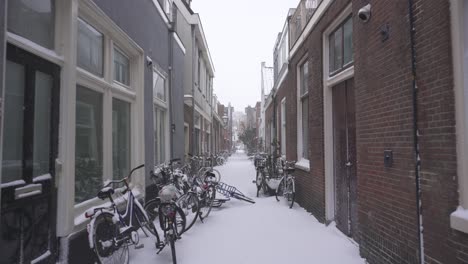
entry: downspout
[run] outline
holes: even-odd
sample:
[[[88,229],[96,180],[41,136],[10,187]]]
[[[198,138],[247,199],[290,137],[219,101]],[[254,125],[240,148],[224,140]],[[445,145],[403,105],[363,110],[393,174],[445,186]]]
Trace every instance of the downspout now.
[[[192,132],[191,151],[192,155],[198,155],[198,153],[194,153],[195,147],[195,97],[194,99],[195,93],[195,64],[195,46],[196,48],[195,41],[195,32],[193,24],[191,27],[192,39],[192,83]]]
[[[274,153],[273,153],[275,157],[276,157],[278,141],[277,136],[277,115],[276,117],[277,112],[276,97],[277,99],[276,90],[273,91],[273,93],[272,97],[273,103],[273,122],[274,134],[273,141],[274,139],[274,144],[273,149]]]
[[[416,63],[416,57],[415,34],[416,33],[414,17],[414,7],[413,9],[414,1],[412,0],[408,0],[408,5],[410,28],[411,61],[412,73],[412,90],[413,124],[414,153],[415,163],[415,172],[416,194],[417,222],[418,226],[417,226],[419,250],[419,259],[421,264],[425,263],[423,232],[422,200],[421,198],[422,194],[421,184],[420,179],[420,172],[421,162],[419,144],[418,110],[418,104],[417,106],[418,96],[417,76]]]
[[[169,107],[170,125],[171,123],[170,130],[170,156],[172,160],[174,157],[174,136],[176,131],[174,130],[176,129],[175,120],[173,113],[173,106],[174,102],[172,94],[173,86],[173,64],[174,66],[173,57],[173,51],[174,53],[173,44],[174,44],[173,35],[175,31],[174,29],[175,27],[174,19],[172,18],[172,22],[170,22],[169,31],[169,65],[168,70],[169,74],[168,79],[169,93],[170,103]],[[175,11],[174,9],[173,12]]]

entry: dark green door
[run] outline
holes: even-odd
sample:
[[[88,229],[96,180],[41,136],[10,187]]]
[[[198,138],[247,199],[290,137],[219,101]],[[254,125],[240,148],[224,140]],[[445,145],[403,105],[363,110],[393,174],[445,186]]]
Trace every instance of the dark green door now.
[[[59,81],[60,67],[12,45],[8,45],[5,75],[4,110],[1,192],[1,213],[0,256],[0,263],[55,263],[56,243],[56,237],[55,233],[56,223],[55,160],[57,156],[59,111]]]

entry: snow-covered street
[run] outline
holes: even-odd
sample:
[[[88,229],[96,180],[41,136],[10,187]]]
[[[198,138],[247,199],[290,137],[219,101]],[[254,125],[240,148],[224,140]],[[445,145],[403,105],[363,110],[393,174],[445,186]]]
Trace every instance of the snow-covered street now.
[[[235,186],[246,195],[255,199],[256,205],[233,199],[218,208],[214,208],[210,215],[203,223],[199,221],[176,242],[177,261],[181,264],[247,264],[266,263],[270,264],[299,263],[335,263],[339,264],[356,263],[366,263],[359,256],[358,247],[332,225],[327,227],[320,223],[316,219],[297,204],[291,210],[286,204],[278,203],[274,197],[264,197],[256,198],[256,186],[252,182],[255,177],[255,169],[252,163],[243,152],[232,155],[226,165],[217,168],[222,174],[221,181]],[[172,263],[171,256],[171,251],[168,246],[157,256],[154,244],[154,238],[142,238],[141,242],[145,244],[144,248],[139,250],[131,249],[131,263]]]

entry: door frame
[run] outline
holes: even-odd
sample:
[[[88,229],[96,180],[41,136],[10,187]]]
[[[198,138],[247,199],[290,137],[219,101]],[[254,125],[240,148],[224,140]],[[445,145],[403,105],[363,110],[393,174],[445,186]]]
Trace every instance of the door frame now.
[[[330,77],[329,64],[329,44],[328,37],[352,12],[351,2],[337,17],[328,27],[324,32],[322,36],[323,44],[322,48],[323,68],[323,101],[324,123],[324,159],[325,181],[325,218],[327,223],[334,221],[335,217],[335,199],[334,162],[333,120],[332,87],[339,83],[354,77],[354,64],[334,76]]]

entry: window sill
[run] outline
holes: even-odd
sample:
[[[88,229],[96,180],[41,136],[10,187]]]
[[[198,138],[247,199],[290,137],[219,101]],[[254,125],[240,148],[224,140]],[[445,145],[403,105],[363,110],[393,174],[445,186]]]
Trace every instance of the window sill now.
[[[464,209],[460,206],[457,210],[450,215],[450,225],[453,229],[466,233],[468,233],[468,210]]]
[[[301,170],[308,172],[310,171],[310,164],[309,160],[305,159],[302,158],[302,159],[297,162],[296,161],[295,167]]]

